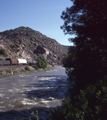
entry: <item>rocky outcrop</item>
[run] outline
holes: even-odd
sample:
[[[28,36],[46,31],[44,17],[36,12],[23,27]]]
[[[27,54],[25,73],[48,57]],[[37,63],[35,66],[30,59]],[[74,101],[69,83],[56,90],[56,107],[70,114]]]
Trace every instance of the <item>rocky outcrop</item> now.
[[[0,44],[0,49],[4,49],[5,48],[4,45]]]
[[[24,27],[20,27],[13,30],[9,30],[2,32],[0,32],[0,48],[6,49],[5,50],[8,57],[18,57],[28,59],[35,59],[40,55],[44,56],[48,61],[49,63],[54,62],[60,63],[60,62],[64,56],[65,57],[67,54],[68,47],[64,46],[60,44],[55,40],[48,37],[37,31],[30,29],[32,28]],[[0,55],[0,59],[4,59],[4,56]]]
[[[36,50],[34,50],[34,54],[41,55],[43,55],[46,59],[49,54],[49,50],[44,47],[46,46],[42,47],[44,46],[37,46]]]

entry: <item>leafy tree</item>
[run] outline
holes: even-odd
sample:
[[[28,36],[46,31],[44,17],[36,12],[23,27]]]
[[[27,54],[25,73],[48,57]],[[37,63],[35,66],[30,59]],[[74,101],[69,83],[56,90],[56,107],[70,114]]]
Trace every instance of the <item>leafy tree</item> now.
[[[75,34],[76,37],[75,38],[71,38],[70,41],[74,43],[74,47],[72,47],[69,49],[68,56],[65,60],[64,62],[64,66],[65,66],[70,79],[71,81],[74,77],[75,75],[75,80],[78,88],[83,88],[90,84],[95,84],[97,80],[103,78],[107,73],[107,33],[106,35],[107,27],[107,1],[105,0],[70,0],[73,2],[73,6],[70,6],[72,7],[66,9],[66,11],[63,11],[61,18],[64,20],[64,25],[61,27],[65,33],[65,34],[69,34],[71,35]],[[71,70],[71,67],[74,67],[74,71]]]
[[[64,25],[61,27],[65,33],[65,34],[69,34],[71,35],[75,34],[75,38],[69,40],[75,44],[69,48],[68,56],[63,60],[63,64],[66,68],[67,73],[69,77],[69,80],[75,80],[76,84],[76,89],[78,92],[70,97],[70,99],[65,99],[65,100],[62,105],[63,106],[52,111],[48,120],[101,120],[106,120],[107,118],[107,107],[106,109],[107,103],[107,33],[106,35],[107,27],[107,1],[105,0],[70,0],[74,3],[72,7],[68,8],[63,12],[61,17],[64,21]],[[72,71],[71,67],[72,68],[73,66],[74,70]]]
[[[102,80],[98,82],[97,82],[96,86],[92,85],[88,86],[85,90],[81,90],[78,92],[80,93],[74,96],[71,96],[71,98],[68,98],[63,101],[62,107],[60,107],[51,111],[50,116],[48,119],[49,120],[107,120],[107,107],[106,109],[107,101],[107,82],[104,82]],[[107,81],[107,78],[105,78],[106,80]]]
[[[47,60],[42,56],[38,56],[36,60],[37,60],[38,64],[39,67],[42,68],[46,68],[47,66]]]
[[[77,36],[74,38],[69,40],[75,44],[69,48],[68,56],[63,60],[63,64],[66,68],[67,73],[69,77],[69,80],[75,80],[76,84],[76,89],[78,92],[70,97],[70,99],[65,99],[61,107],[52,111],[48,120],[101,120],[106,120],[107,118],[107,107],[106,109],[107,103],[107,33],[106,35],[107,27],[107,1],[105,0],[70,0],[74,3],[72,7],[68,8],[63,12],[61,17],[64,21],[64,25],[62,27],[63,31],[64,29],[65,34],[70,34],[70,35],[74,34]],[[71,67],[72,68],[73,66],[74,70],[72,71]]]

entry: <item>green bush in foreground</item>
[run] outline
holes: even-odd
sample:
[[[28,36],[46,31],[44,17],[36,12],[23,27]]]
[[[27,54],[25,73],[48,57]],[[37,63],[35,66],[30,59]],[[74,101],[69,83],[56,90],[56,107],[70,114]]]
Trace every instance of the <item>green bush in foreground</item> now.
[[[79,94],[74,96],[71,96],[71,98],[65,99],[63,102],[62,107],[58,108],[54,110],[50,113],[50,118],[49,116],[48,120],[107,120],[107,106],[106,108],[107,104],[107,82],[100,81],[98,82],[97,82],[96,86],[92,85],[88,86],[85,90],[80,90]]]
[[[46,68],[47,66],[47,60],[42,56],[38,56],[36,60],[37,60],[38,64],[38,67],[42,68]]]

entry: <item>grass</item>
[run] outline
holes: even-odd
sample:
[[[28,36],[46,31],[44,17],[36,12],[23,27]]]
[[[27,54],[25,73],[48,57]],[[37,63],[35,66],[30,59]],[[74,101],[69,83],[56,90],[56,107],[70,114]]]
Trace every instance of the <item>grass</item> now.
[[[25,70],[23,70],[23,72],[27,73],[30,72],[28,73],[32,72],[35,72],[35,70],[29,70],[31,71]]]
[[[6,71],[6,76],[11,75],[12,75],[12,71],[9,69],[7,70]]]
[[[50,70],[54,68],[51,64],[51,66],[49,65],[45,68],[40,68],[33,70],[32,70],[28,67],[29,66],[25,67],[26,68],[22,71],[26,73],[29,73],[37,71],[39,72],[46,71]],[[11,69],[6,69],[8,70],[0,70],[0,77],[3,77],[12,75],[16,75],[18,73],[22,73],[22,72],[18,72],[17,70],[12,71]]]
[[[39,68],[35,70],[39,72],[46,71],[53,69],[54,68],[49,66],[45,68]]]
[[[25,73],[28,72],[34,72],[36,70],[31,70],[27,65],[27,68],[26,66],[24,71]]]
[[[13,71],[13,74],[17,74],[17,71]]]

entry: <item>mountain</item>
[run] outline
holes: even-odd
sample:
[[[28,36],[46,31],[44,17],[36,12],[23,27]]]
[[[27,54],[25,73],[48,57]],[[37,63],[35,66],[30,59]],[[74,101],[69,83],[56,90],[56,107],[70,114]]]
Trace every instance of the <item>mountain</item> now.
[[[51,63],[55,62],[57,63],[61,63],[62,58],[66,56],[67,55],[68,47],[60,44],[55,40],[44,35],[43,34],[28,27],[23,27],[24,26],[14,29],[3,31],[5,32],[0,32],[0,59],[5,59],[6,57],[9,58],[9,57],[14,58],[20,58],[31,59],[36,60],[37,56],[41,55],[47,58],[48,62]]]

